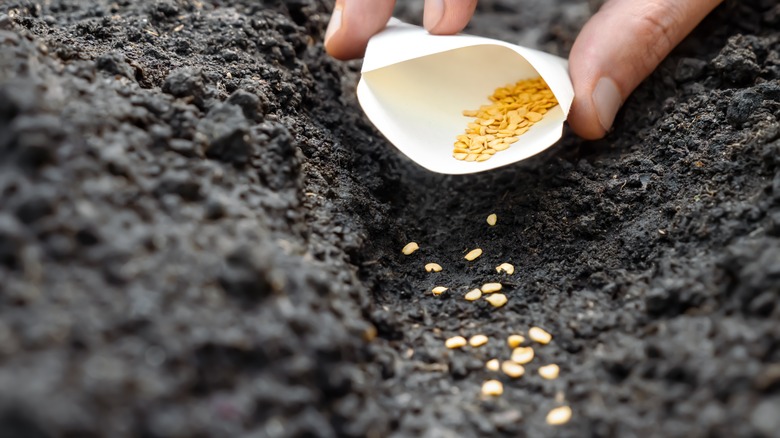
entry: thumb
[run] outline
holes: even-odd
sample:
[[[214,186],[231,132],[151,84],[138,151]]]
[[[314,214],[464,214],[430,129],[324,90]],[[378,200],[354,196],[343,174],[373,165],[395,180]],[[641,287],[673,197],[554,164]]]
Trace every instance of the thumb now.
[[[685,36],[708,14],[719,4],[722,0],[609,0],[585,25],[573,45],[570,56],[570,72],[575,92],[575,96],[568,122],[576,134],[587,139],[601,138],[608,132],[621,105],[628,96],[658,65]]]

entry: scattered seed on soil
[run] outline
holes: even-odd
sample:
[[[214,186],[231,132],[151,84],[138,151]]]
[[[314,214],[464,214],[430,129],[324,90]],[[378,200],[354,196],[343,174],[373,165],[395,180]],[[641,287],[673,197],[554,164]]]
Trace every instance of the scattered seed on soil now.
[[[437,286],[432,289],[432,291],[433,295],[437,296],[448,290],[448,288],[443,286]]]
[[[514,273],[514,266],[511,264],[507,263],[503,263],[497,267],[496,270],[499,274],[503,272],[509,275],[513,275]]]
[[[486,396],[499,396],[503,394],[503,385],[500,381],[496,380],[488,380],[483,383],[482,388],[482,394]]]
[[[525,340],[524,336],[515,334],[514,335],[510,335],[507,339],[507,343],[510,348],[515,348],[521,345]]]
[[[497,222],[497,215],[495,214],[490,214],[487,218],[486,220],[489,226],[495,226]]]
[[[474,289],[465,294],[465,299],[468,301],[474,301],[478,300],[482,297],[482,293],[480,289]]]
[[[488,293],[492,293],[500,291],[502,289],[502,285],[499,283],[486,283],[481,287],[481,291],[486,294]]]
[[[563,406],[552,409],[547,415],[546,420],[547,424],[555,426],[565,424],[571,420],[572,414],[572,409],[568,406]]]
[[[552,380],[556,379],[559,375],[560,369],[558,365],[554,364],[544,366],[540,367],[538,372],[541,377],[548,380]]]
[[[488,337],[484,335],[474,335],[476,336],[472,336],[469,340],[469,344],[473,347],[479,347],[485,345],[488,341]]]
[[[492,103],[482,106],[477,110],[463,110],[463,116],[475,119],[468,124],[464,134],[459,135],[454,143],[453,157],[458,160],[470,162],[479,162],[488,160],[498,151],[504,150],[514,143],[535,123],[540,121],[548,111],[558,103],[545,81],[541,78],[523,80],[497,89],[489,98]],[[488,218],[490,226],[495,225],[495,215],[490,215],[494,218],[492,224]]]
[[[500,368],[500,364],[498,359],[492,359],[487,362],[486,363],[485,367],[490,371],[498,371]]]
[[[438,272],[442,271],[442,266],[436,263],[429,263],[425,265],[425,270],[428,272]]]
[[[532,327],[528,332],[529,338],[534,341],[541,344],[545,345],[549,343],[552,339],[552,335],[544,330],[538,327]]]
[[[409,242],[402,250],[403,254],[408,255],[412,254],[413,253],[419,249],[419,245],[415,242]]]
[[[507,303],[508,299],[507,299],[506,295],[500,293],[492,294],[485,298],[493,307],[499,308],[503,306]]]
[[[511,361],[504,361],[501,365],[501,369],[503,373],[512,378],[519,378],[525,374],[525,367],[519,363],[509,360]]]
[[[460,336],[456,336],[450,338],[445,341],[445,344],[446,348],[451,349],[457,349],[467,345],[467,341],[464,337]]]
[[[473,261],[474,260],[482,255],[482,251],[480,248],[476,248],[468,253],[466,255],[464,258],[469,261]]]
[[[532,361],[534,357],[534,351],[532,347],[516,347],[512,352],[511,356],[511,360],[519,364],[523,365],[528,363]]]

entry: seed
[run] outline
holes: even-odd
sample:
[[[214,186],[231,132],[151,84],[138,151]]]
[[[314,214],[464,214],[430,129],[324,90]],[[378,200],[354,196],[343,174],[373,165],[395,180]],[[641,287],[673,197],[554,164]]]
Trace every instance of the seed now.
[[[532,347],[516,347],[512,352],[511,356],[511,360],[517,363],[522,364],[526,364],[532,361],[534,357],[534,351]]]
[[[483,285],[481,289],[483,293],[491,293],[500,291],[502,289],[502,285],[499,283],[487,283]]]
[[[454,153],[453,156],[455,158],[462,161],[466,159],[468,155],[467,153]]]
[[[479,247],[475,249],[466,254],[465,259],[469,261],[473,261],[474,260],[482,255],[482,251]]]
[[[462,347],[466,345],[467,343],[466,339],[464,337],[460,336],[456,336],[450,338],[445,341],[445,344],[446,348],[451,349],[457,349]]]
[[[465,295],[465,299],[468,301],[475,301],[481,298],[482,294],[481,290],[479,289],[474,289],[470,291]]]
[[[472,336],[469,340],[469,344],[473,347],[479,347],[486,344],[488,341],[488,337],[484,335],[474,335],[476,336]]]
[[[530,122],[534,122],[535,123],[541,120],[543,116],[543,115],[536,112],[530,111],[532,112],[528,112],[525,116]]]
[[[502,395],[503,391],[503,386],[501,382],[497,380],[489,380],[483,383],[481,391],[483,395],[488,396],[498,396]]]
[[[470,162],[474,162],[478,156],[477,154],[468,154],[466,158],[465,157],[465,161]]]
[[[513,275],[514,273],[514,266],[508,263],[503,263],[497,267],[496,270],[499,273],[503,272],[509,275]]]
[[[548,380],[552,380],[556,379],[559,375],[560,369],[558,365],[554,364],[544,366],[540,367],[538,371],[541,377]]]
[[[498,371],[500,367],[499,360],[497,359],[492,359],[487,362],[486,363],[485,367],[490,371]]]
[[[547,424],[555,426],[565,424],[569,422],[572,416],[572,409],[568,406],[563,406],[552,409],[547,415],[546,420]]]
[[[493,147],[494,150],[498,151],[502,151],[508,149],[510,145],[505,143],[506,144],[500,144]]]
[[[434,296],[438,296],[440,295],[447,290],[448,290],[448,288],[443,286],[437,286],[432,289],[432,292]]]
[[[507,298],[504,294],[497,293],[493,294],[492,294],[485,298],[491,305],[497,308],[499,308],[503,306],[507,303],[508,299]]]
[[[486,220],[489,226],[495,226],[497,222],[497,215],[495,214],[490,214],[487,218]]]
[[[419,249],[419,245],[415,242],[409,242],[402,250],[403,254],[408,255],[412,254],[413,253]]]
[[[429,263],[425,265],[425,270],[428,272],[439,272],[443,269],[439,264],[435,263]]]
[[[507,343],[509,347],[514,349],[515,348],[521,345],[525,340],[525,339],[522,335],[515,334],[511,335],[507,338]]]
[[[496,139],[512,138],[511,142],[502,142],[501,145],[507,145],[515,142],[517,137],[526,131],[528,127],[541,120],[548,109],[558,104],[554,95],[542,78],[522,80],[495,90],[492,95],[488,97],[490,103],[482,106],[477,110],[464,110],[462,115],[474,118],[467,126],[465,133],[457,136],[458,141],[455,145],[455,149],[469,149],[474,157],[467,156],[464,161],[474,161],[478,162],[488,160],[493,153],[484,153],[480,148],[491,149],[491,151],[499,151],[507,149],[499,149]],[[462,160],[459,156],[452,155],[457,159]],[[455,154],[464,152],[454,151]]]
[[[552,339],[552,335],[544,330],[538,327],[532,327],[528,332],[530,339],[541,344],[545,345],[549,343]]]
[[[503,143],[510,144],[514,143],[518,141],[518,138],[516,137],[508,137],[503,139]]]
[[[501,365],[501,370],[508,376],[512,378],[518,378],[524,375],[525,371],[524,366],[520,364],[513,361],[504,361]]]

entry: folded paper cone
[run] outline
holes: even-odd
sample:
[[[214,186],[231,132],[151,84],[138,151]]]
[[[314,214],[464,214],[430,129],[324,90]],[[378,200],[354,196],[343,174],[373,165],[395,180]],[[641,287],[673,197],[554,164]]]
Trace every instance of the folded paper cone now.
[[[496,40],[466,35],[444,36],[431,35],[422,28],[392,19],[384,30],[369,41],[357,90],[358,99],[367,116],[392,144],[418,164],[432,171],[447,174],[463,174],[479,172],[507,165],[528,158],[550,147],[560,138],[574,95],[566,60],[545,53]],[[463,162],[452,157],[453,143],[473,119],[462,115],[463,110],[473,110],[489,103],[488,97],[499,87],[540,76],[545,80],[559,103],[506,150],[483,162]]]

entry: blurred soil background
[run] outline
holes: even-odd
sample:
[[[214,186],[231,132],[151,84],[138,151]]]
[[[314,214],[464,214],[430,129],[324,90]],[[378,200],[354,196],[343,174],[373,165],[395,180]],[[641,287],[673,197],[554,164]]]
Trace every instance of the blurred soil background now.
[[[5,1],[0,4],[0,437],[482,437],[487,436],[772,437],[780,432],[780,5],[771,0],[728,1],[718,8],[628,100],[612,134],[599,142],[584,142],[569,134],[555,148],[523,163],[483,174],[455,177],[428,173],[397,153],[365,119],[353,95],[361,64],[327,58],[321,45],[332,2],[311,0]],[[482,0],[468,32],[533,46],[565,57],[578,31],[599,2]],[[504,338],[540,325],[554,336],[518,381],[484,370],[485,360],[510,356]],[[487,281],[501,281],[510,302],[503,308],[462,300],[464,292]],[[446,350],[446,337],[488,334],[486,347]],[[545,423],[546,412],[565,403],[575,412],[569,425],[553,428]],[[412,22],[421,21],[422,1],[405,0],[395,15]],[[497,376],[505,383],[502,398],[481,398],[481,382]],[[537,376],[539,365],[560,364],[562,376],[550,382]],[[507,261],[516,267],[513,277],[497,273],[494,267]],[[408,258],[399,251],[410,240],[422,247]],[[441,273],[425,273],[423,265],[433,260],[445,267]],[[485,252],[470,264],[462,256],[476,246]],[[434,284],[451,287],[443,296],[431,296]],[[484,223],[490,212],[499,215],[495,228]]]

